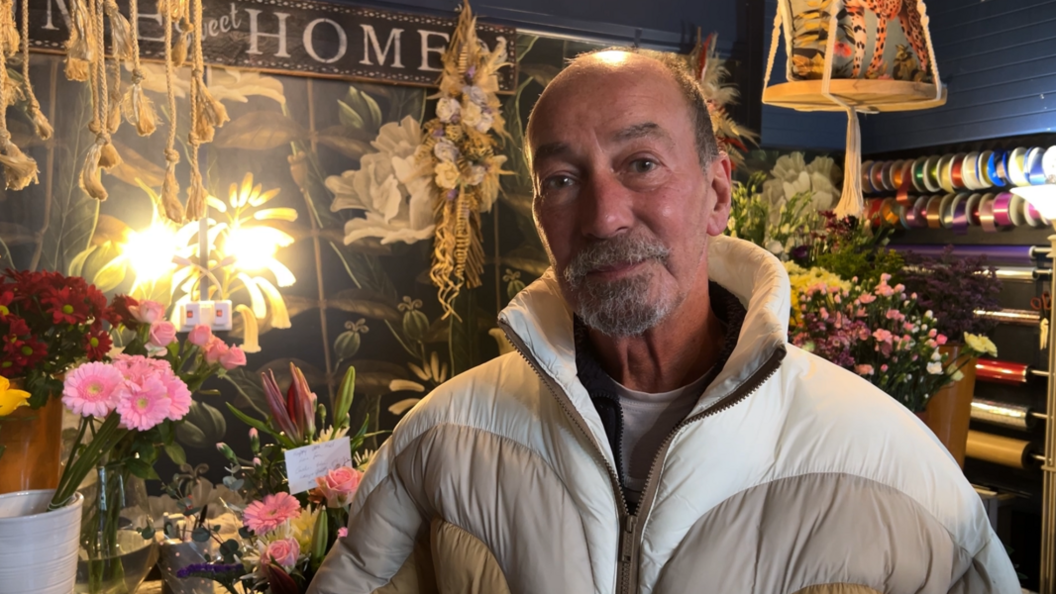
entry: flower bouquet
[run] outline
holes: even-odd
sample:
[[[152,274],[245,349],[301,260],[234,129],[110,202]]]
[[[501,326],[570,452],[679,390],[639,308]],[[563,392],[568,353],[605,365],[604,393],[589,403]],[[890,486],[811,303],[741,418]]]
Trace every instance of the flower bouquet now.
[[[960,373],[958,363],[947,361],[940,348],[948,339],[936,329],[937,320],[931,311],[921,311],[917,294],[907,294],[903,284],[889,285],[890,275],[884,273],[875,286],[862,285],[855,277],[846,285],[816,270],[805,273],[818,277],[819,281],[804,287],[796,279],[799,323],[790,328],[791,342],[865,378],[914,412],[923,411],[930,397]],[[988,338],[966,334],[967,350],[974,352],[997,352]]]
[[[229,347],[204,326],[196,327],[185,341],[177,340],[175,325],[163,319],[164,308],[151,300],[138,303],[129,297],[116,297],[109,312],[114,336],[130,336],[118,353],[81,364],[66,374],[61,399],[66,408],[81,417],[72,449],[49,508],[58,509],[74,496],[87,478],[95,478],[92,496],[87,498],[82,529],[82,545],[88,558],[88,591],[97,592],[129,572],[120,558],[131,549],[140,549],[153,544],[153,530],[145,518],[137,518],[142,539],[129,543],[128,531],[120,530],[125,497],[132,478],[158,479],[153,467],[161,451],[178,465],[187,462],[181,446],[175,442],[176,426],[191,409],[192,395],[210,377],[245,364],[245,356],[238,347]]]
[[[331,405],[332,424],[324,430],[316,431],[326,422],[327,410],[311,391],[302,372],[291,363],[289,387],[284,394],[273,371],[261,375],[270,415],[264,420],[255,419],[230,406],[233,413],[249,425],[251,459],[239,457],[227,444],[218,444],[218,448],[231,464],[225,484],[234,485],[249,504],[244,507],[228,506],[240,516],[243,524],[236,538],[226,540],[208,562],[187,566],[176,574],[183,578],[204,578],[219,582],[231,593],[269,591],[276,594],[296,594],[304,592],[328,551],[338,539],[347,536],[348,510],[372,453],[358,452],[367,436],[368,419],[348,442],[353,465],[339,466],[316,478],[316,487],[306,492],[291,494],[285,460],[285,451],[346,438],[350,429],[349,416],[355,381],[354,369],[350,367],[344,378],[336,401]],[[271,442],[261,445],[262,434],[271,438]]]

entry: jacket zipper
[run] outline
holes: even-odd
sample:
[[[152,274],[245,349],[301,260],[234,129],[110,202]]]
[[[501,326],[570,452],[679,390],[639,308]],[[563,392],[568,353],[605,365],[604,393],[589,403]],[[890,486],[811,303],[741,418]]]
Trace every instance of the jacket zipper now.
[[[728,409],[756,391],[762,384],[775,374],[785,354],[783,349],[775,351],[759,370],[734,391],[710,408],[682,421],[669,433],[651,464],[636,514],[630,514],[616,470],[607,460],[587,427],[581,414],[576,410],[566,392],[549,374],[544,372],[530,354],[526,346],[505,320],[500,319],[498,323],[509,341],[550,390],[564,411],[592,445],[594,451],[608,471],[618,510],[620,533],[618,547],[618,578],[616,590],[617,594],[632,594],[637,591],[638,556],[645,523],[639,522],[639,518],[647,518],[655,495],[656,487],[653,483],[657,463],[665,457],[673,437],[683,428],[694,422],[708,417]]]

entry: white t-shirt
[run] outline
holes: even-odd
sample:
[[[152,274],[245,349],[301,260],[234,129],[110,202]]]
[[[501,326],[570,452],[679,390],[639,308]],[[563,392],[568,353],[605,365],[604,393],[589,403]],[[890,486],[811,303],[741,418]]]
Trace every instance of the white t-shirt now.
[[[651,464],[664,440],[675,427],[686,418],[700,397],[710,376],[710,371],[689,385],[664,393],[652,394],[631,390],[613,380],[615,389],[620,401],[623,415],[623,430],[621,446],[622,472],[624,479],[625,495],[632,504],[637,505],[649,473]]]

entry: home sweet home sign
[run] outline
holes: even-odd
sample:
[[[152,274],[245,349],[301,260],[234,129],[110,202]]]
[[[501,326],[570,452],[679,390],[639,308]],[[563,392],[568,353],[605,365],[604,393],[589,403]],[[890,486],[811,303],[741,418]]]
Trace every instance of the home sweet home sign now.
[[[206,64],[321,77],[379,80],[402,84],[429,86],[435,84],[442,67],[441,58],[457,22],[456,18],[421,15],[306,0],[208,0],[204,3],[203,52]],[[30,4],[30,43],[34,50],[61,52],[69,35],[69,0],[46,0]],[[155,0],[142,0],[139,4],[139,36],[142,57],[161,60],[164,56],[163,21]],[[516,30],[510,27],[478,22],[478,37],[490,47],[503,42],[509,54],[509,62],[516,65]],[[513,66],[504,68],[500,80],[501,91],[514,90],[516,75]],[[127,0],[117,0],[122,12],[128,14]]]

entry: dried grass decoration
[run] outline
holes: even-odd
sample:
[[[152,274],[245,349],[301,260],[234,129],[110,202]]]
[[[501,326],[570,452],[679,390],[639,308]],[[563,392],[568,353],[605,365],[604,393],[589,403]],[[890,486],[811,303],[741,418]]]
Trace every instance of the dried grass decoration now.
[[[35,160],[25,154],[14,144],[6,122],[6,108],[25,96],[25,91],[8,76],[7,64],[20,49],[20,36],[14,20],[14,0],[0,0],[0,63],[0,107],[4,112],[0,118],[0,166],[3,167],[7,189],[21,190],[31,183],[36,183],[38,170]],[[29,85],[28,70],[28,51],[21,57],[26,64],[23,71],[27,73],[25,81],[27,89]],[[43,129],[38,126],[40,132],[50,134],[50,125]]]
[[[431,171],[439,196],[435,210],[436,230],[430,279],[438,288],[438,297],[446,315],[455,315],[454,302],[463,286],[471,289],[480,286],[484,263],[481,229],[481,212],[489,212],[499,192],[499,175],[509,173],[501,169],[507,157],[495,154],[498,137],[508,138],[497,93],[499,89],[498,70],[507,64],[507,50],[502,39],[492,51],[476,37],[475,19],[468,3],[464,1],[456,29],[443,58],[444,69],[439,82],[440,92],[430,98],[439,98],[435,117],[423,126],[423,142],[418,151],[418,162],[425,171]]]
[[[699,29],[696,43],[688,58],[689,65],[700,85],[707,102],[715,136],[719,148],[727,153],[734,167],[744,166],[744,154],[747,150],[747,143],[757,144],[758,134],[751,130],[742,126],[732,119],[727,111],[727,106],[735,105],[740,94],[735,85],[726,82],[729,75],[724,59],[720,58],[717,49],[717,36],[714,32],[702,41]]]

